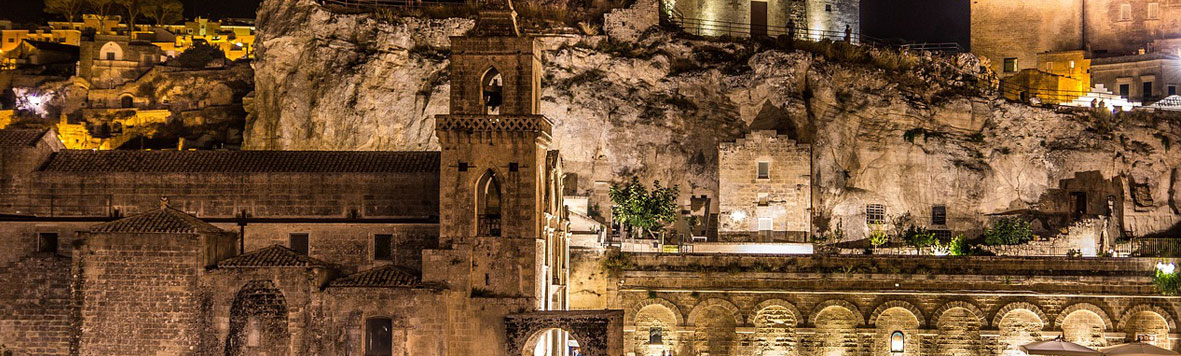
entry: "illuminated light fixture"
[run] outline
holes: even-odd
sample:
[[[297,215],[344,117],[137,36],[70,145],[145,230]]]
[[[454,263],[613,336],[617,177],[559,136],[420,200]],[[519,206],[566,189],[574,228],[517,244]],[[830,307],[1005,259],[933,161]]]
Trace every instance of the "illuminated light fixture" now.
[[[736,210],[732,212],[731,212],[730,216],[732,220],[739,222],[743,221],[747,216],[745,212],[741,210]]]
[[[1176,266],[1174,263],[1168,263],[1158,262],[1156,266],[1157,271],[1163,274],[1172,274],[1175,272]]]
[[[905,351],[905,336],[903,332],[899,331],[895,331],[891,334],[890,341],[890,349],[891,353],[901,353]]]

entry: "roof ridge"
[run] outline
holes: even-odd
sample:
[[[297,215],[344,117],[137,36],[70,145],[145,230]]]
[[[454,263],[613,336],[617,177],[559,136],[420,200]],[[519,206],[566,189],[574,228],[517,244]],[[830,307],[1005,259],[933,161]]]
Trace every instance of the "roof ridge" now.
[[[217,233],[225,231],[194,216],[180,210],[165,205],[158,209],[154,209],[135,214],[116,220],[92,226],[89,232],[102,233]]]
[[[301,254],[287,247],[277,243],[271,245],[222,260],[217,263],[219,268],[267,267],[332,267],[331,264],[309,256]]]

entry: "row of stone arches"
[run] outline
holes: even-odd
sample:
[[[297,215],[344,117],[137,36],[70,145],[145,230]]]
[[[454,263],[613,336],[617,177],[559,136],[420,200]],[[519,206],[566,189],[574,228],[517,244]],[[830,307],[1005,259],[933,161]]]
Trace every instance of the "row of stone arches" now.
[[[1069,304],[1051,320],[1036,304],[1021,301],[1006,303],[988,317],[979,307],[969,301],[950,301],[928,314],[907,301],[894,300],[881,303],[866,315],[857,305],[842,299],[832,299],[815,304],[806,315],[791,303],[780,299],[766,299],[744,314],[734,303],[718,298],[707,299],[694,305],[686,317],[674,303],[661,298],[650,298],[631,305],[626,315],[628,324],[634,331],[629,340],[638,354],[652,354],[642,349],[658,348],[719,355],[737,354],[732,349],[740,345],[747,348],[741,353],[770,354],[793,354],[802,349],[821,354],[840,354],[850,350],[877,352],[881,350],[919,350],[920,334],[939,346],[936,354],[970,355],[1012,352],[1021,345],[1043,339],[1046,332],[1062,333],[1067,339],[1090,346],[1106,346],[1113,332],[1124,331],[1128,340],[1144,334],[1155,337],[1157,346],[1171,348],[1167,335],[1176,328],[1171,313],[1158,305],[1142,304],[1126,308],[1118,322],[1113,322],[1104,309],[1087,302]]]

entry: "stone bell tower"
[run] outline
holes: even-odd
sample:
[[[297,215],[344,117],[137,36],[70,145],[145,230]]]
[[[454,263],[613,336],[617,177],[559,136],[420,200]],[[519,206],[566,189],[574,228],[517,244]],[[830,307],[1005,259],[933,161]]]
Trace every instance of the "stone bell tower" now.
[[[521,35],[516,25],[516,14],[508,0],[491,1],[483,4],[475,28],[466,36],[452,37],[450,114],[436,116],[436,133],[441,145],[440,202],[440,247],[470,252],[471,272],[469,283],[473,296],[531,298],[535,301],[531,308],[545,308],[549,301],[547,296],[548,270],[545,266],[547,234],[546,182],[552,179],[547,158],[551,142],[551,121],[539,113],[541,63],[539,49],[534,39]]]

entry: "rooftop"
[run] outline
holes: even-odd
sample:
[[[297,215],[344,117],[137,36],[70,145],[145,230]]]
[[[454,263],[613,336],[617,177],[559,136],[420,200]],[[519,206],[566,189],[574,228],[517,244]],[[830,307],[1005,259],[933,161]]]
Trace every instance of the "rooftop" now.
[[[276,172],[301,173],[417,173],[438,172],[440,161],[439,152],[425,151],[384,152],[322,151],[123,151],[64,150],[54,154],[40,170],[47,172],[70,172],[77,173],[100,172],[207,173],[253,173]],[[4,142],[2,135],[0,142]]]
[[[99,225],[93,226],[90,231],[97,233],[184,233],[188,234],[197,233],[220,233],[224,231],[191,215],[164,205],[159,209],[135,215]]]
[[[220,268],[249,268],[272,267],[330,267],[328,263],[298,253],[288,248],[281,245],[276,244],[271,246],[220,261],[217,265]]]
[[[12,147],[33,146],[45,133],[47,129],[0,129],[0,147]]]
[[[420,277],[416,272],[400,267],[392,265],[387,265],[363,271],[333,281],[328,285],[331,287],[382,287],[387,288],[410,287],[416,287],[420,285]]]

